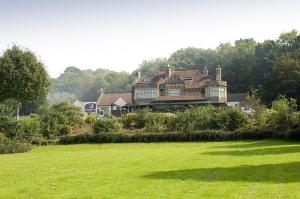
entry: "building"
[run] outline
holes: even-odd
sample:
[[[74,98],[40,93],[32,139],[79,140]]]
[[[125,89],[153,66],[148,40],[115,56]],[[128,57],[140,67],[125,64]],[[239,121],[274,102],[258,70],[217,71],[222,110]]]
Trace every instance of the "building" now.
[[[249,105],[250,107],[250,96],[248,92],[244,93],[229,93],[228,96],[227,101],[227,105],[231,107],[246,107],[246,109]]]
[[[130,106],[131,104],[131,100],[132,98],[131,93],[102,93],[99,98],[97,102],[97,109],[99,113],[100,111],[105,115],[109,115],[113,114],[117,115],[122,111],[124,106]]]
[[[132,102],[135,107],[149,106],[155,109],[164,109],[167,107],[173,107],[177,108],[181,106],[185,106],[199,104],[206,104],[210,103],[219,105],[224,104],[226,105],[227,99],[227,82],[221,80],[221,68],[217,66],[215,75],[209,75],[208,70],[205,66],[203,71],[197,70],[173,70],[169,65],[151,77],[142,77],[140,72],[136,72],[132,87]]]
[[[227,103],[228,106],[231,107],[236,107],[240,108],[243,112],[250,116],[253,116],[254,112],[255,112],[252,107],[251,104],[251,102],[249,92],[245,92],[247,93],[236,93],[228,94]]]

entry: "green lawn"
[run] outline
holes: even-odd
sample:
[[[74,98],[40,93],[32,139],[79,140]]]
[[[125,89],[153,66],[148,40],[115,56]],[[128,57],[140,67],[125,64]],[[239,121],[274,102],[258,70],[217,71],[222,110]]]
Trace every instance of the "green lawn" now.
[[[183,198],[272,198],[300,198],[300,143],[279,141],[239,141],[234,142],[162,143],[141,144],[96,144],[36,147],[29,153],[5,155],[0,155],[0,198],[6,199],[19,198],[63,198],[138,198],[142,199],[149,198],[168,198],[172,199]]]

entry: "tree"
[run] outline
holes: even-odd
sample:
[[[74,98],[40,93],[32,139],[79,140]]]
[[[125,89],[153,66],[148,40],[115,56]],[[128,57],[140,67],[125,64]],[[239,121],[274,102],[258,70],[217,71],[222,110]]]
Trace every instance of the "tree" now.
[[[276,59],[273,67],[271,72],[266,76],[263,86],[264,93],[263,97],[265,102],[269,103],[274,100],[280,95],[283,95],[297,99],[298,103],[300,99],[300,35],[297,37],[297,32],[293,30],[293,31],[287,33],[283,33],[276,42],[277,43],[276,50],[277,48],[276,55]]]
[[[158,71],[162,68],[167,66],[168,64],[168,62],[166,58],[156,58],[158,59],[150,60],[144,60],[139,66],[139,71],[144,75],[152,75]]]
[[[22,49],[15,45],[11,48],[6,50],[3,55],[0,59],[0,75],[1,79],[0,94],[0,100],[13,99],[18,102],[18,110],[21,103],[22,103],[28,100],[38,100],[46,96],[48,91],[49,82],[47,73],[44,66],[31,51]]]

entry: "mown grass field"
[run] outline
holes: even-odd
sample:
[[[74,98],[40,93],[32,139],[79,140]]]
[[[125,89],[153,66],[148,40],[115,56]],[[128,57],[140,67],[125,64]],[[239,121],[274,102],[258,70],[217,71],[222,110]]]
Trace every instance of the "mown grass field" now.
[[[0,198],[6,199],[19,198],[122,198],[168,198],[172,199],[183,198],[268,198],[289,198],[293,199],[300,198],[300,143],[268,140],[264,141],[209,142],[190,143],[110,144],[96,144],[36,147],[31,152],[22,154],[0,155]]]

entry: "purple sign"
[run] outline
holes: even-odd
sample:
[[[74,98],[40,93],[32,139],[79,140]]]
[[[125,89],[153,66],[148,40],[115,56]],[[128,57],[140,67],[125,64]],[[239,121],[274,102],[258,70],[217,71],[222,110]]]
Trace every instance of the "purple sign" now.
[[[94,102],[87,102],[86,104],[85,102],[84,108],[85,112],[96,112],[96,103]]]

